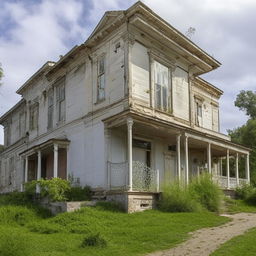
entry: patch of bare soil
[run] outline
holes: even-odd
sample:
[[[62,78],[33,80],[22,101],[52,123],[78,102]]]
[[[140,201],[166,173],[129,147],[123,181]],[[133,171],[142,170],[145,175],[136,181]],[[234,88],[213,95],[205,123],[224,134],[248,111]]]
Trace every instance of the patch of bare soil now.
[[[201,229],[191,233],[191,238],[183,243],[175,247],[170,249],[149,254],[146,256],[208,256],[217,249],[224,243],[234,237],[242,234],[248,230],[256,226],[256,214],[250,213],[237,213],[239,214],[229,215],[226,214],[222,216],[227,216],[233,220],[221,226],[209,228]]]

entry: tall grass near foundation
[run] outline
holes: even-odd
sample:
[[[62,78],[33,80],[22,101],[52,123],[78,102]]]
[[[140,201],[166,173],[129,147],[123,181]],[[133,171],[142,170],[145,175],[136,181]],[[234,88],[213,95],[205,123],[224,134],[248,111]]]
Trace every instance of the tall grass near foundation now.
[[[221,202],[223,194],[220,188],[215,184],[210,175],[206,173],[198,177],[192,179],[192,181],[187,185],[185,185],[177,181],[176,181],[169,185],[165,185],[159,202],[159,206],[160,210],[170,212],[196,212],[204,210],[208,210],[214,212],[220,212]]]

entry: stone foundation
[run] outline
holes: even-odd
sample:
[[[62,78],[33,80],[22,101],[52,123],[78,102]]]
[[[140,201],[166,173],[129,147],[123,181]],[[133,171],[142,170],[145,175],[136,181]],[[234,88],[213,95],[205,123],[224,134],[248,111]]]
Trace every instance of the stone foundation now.
[[[233,189],[223,189],[224,194],[228,197],[233,198],[231,199],[235,199],[235,190]]]
[[[138,212],[150,209],[154,209],[156,208],[159,195],[159,193],[141,192],[134,192],[114,191],[109,191],[106,196],[106,200],[109,201],[114,201],[120,203],[123,207],[125,211],[129,213]]]
[[[72,202],[51,202],[45,203],[47,202],[41,202],[41,205],[46,208],[50,210],[53,215],[56,215],[60,213],[67,212],[73,212],[80,209],[80,208],[88,206],[94,206],[96,202],[92,201],[74,201]]]

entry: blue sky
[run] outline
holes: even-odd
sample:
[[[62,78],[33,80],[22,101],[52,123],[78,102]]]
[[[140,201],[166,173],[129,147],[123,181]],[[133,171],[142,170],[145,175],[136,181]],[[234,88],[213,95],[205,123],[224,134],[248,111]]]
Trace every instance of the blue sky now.
[[[137,1],[106,0],[0,0],[0,59],[5,75],[0,88],[0,116],[19,100],[19,96],[14,93],[31,75],[48,60],[58,61],[59,56],[63,55],[75,45],[84,42],[106,10],[114,10],[125,9]],[[224,91],[224,95],[221,100],[221,122],[222,132],[241,125],[245,122],[247,118],[244,113],[235,108],[233,103],[237,94],[243,89],[256,90],[256,53],[255,49],[256,43],[256,36],[254,32],[254,26],[256,22],[256,0],[251,0],[155,0],[145,0],[144,3],[182,32],[186,33],[189,27],[197,29],[191,39],[223,64],[218,70],[204,76],[208,80]],[[0,144],[3,143],[3,131],[0,127]]]

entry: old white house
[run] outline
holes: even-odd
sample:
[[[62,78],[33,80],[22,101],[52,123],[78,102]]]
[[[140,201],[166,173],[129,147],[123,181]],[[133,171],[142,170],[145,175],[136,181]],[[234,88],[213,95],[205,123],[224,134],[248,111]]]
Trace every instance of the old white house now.
[[[223,188],[230,190],[242,182],[249,181],[249,149],[231,142],[230,137],[220,133],[219,122],[219,99],[223,92],[198,76],[219,68],[220,63],[196,45],[141,2],[137,2],[126,11],[107,11],[86,42],[75,47],[57,62],[48,61],[25,83],[16,92],[21,95],[21,100],[11,109],[0,118],[0,122],[4,127],[5,149],[0,156],[0,192],[20,190],[24,182],[42,178],[60,177],[65,179],[70,178],[77,183],[90,186],[95,189],[107,192],[108,198],[134,204],[134,207],[150,207],[155,193],[161,190],[161,185],[178,179],[187,183],[194,176],[206,171],[210,172]],[[245,158],[245,177],[240,177],[238,165],[241,158]],[[235,158],[232,175],[229,162],[229,158]],[[222,165],[222,159],[226,159],[224,169]]]

